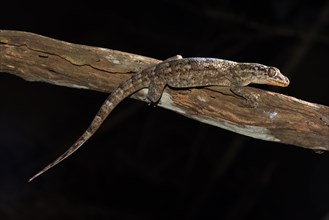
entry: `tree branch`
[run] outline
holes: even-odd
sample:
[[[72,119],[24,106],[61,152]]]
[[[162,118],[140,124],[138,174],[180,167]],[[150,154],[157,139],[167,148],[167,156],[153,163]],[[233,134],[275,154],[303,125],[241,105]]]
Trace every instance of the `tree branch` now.
[[[159,105],[193,119],[241,134],[259,139],[284,143],[311,149],[317,151],[329,151],[329,107],[300,100],[289,96],[249,87],[245,90],[258,96],[258,108],[250,108],[245,105],[243,99],[232,94],[228,88],[222,87],[215,88],[179,90],[166,88]],[[28,81],[40,81],[68,87],[89,89],[109,93],[132,74],[161,61],[155,59],[108,49],[73,44],[26,32],[2,30],[0,34],[0,71],[14,74]],[[131,97],[139,100],[146,101],[146,90],[142,90]]]

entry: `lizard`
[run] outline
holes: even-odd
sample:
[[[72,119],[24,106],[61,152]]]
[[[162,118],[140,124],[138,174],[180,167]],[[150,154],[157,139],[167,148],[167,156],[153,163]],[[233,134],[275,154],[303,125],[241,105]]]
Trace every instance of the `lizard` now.
[[[68,157],[83,145],[96,131],[115,107],[123,100],[141,89],[148,88],[147,98],[150,102],[155,104],[159,101],[166,86],[173,88],[189,88],[215,86],[225,86],[230,88],[231,92],[245,99],[253,108],[254,106],[255,97],[245,92],[243,88],[251,83],[258,84],[264,84],[276,86],[285,87],[289,85],[289,79],[281,73],[278,68],[256,63],[242,63],[226,60],[214,58],[183,58],[179,54],[153,66],[146,68],[135,74],[122,83],[109,95],[100,108],[98,112],[87,129],[75,143],[65,152],[55,160],[33,176],[29,181],[30,182]]]

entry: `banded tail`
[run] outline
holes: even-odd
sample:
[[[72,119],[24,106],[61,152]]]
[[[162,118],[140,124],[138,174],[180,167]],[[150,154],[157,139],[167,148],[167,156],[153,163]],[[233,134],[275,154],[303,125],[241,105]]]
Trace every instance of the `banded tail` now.
[[[149,83],[148,77],[144,77],[143,71],[136,74],[118,86],[108,97],[102,105],[98,112],[91,123],[88,128],[81,136],[68,150],[55,160],[40,171],[31,178],[29,180],[30,183],[34,179],[50,169],[68,157],[83,145],[97,130],[114,108],[124,99],[134,93],[144,88],[148,87]]]

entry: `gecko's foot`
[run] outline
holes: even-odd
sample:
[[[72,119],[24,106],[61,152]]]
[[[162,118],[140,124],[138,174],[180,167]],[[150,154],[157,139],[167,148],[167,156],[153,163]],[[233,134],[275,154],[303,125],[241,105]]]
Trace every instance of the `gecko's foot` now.
[[[156,102],[153,102],[149,100],[148,101],[147,103],[149,107],[150,106],[157,107],[158,104],[160,104],[160,101]]]
[[[157,104],[152,103],[148,103],[148,106],[151,106],[155,108],[156,106],[157,108]]]
[[[231,85],[231,91],[236,95],[244,99],[244,105],[245,105],[250,108],[254,108],[258,107],[258,99],[257,95],[250,93],[245,92],[244,88],[243,87],[239,87],[237,86]]]
[[[245,94],[241,97],[244,99],[244,103],[247,107],[252,108],[257,108],[259,104],[257,98],[258,97],[252,94]]]
[[[245,101],[244,99],[244,103],[247,107],[252,108],[257,108],[259,104],[258,103],[256,100],[250,100],[246,99]]]
[[[244,94],[242,95],[244,96],[240,97],[244,99],[244,103],[246,106],[250,108],[254,108],[258,107],[259,103],[258,104],[257,96],[252,94]]]

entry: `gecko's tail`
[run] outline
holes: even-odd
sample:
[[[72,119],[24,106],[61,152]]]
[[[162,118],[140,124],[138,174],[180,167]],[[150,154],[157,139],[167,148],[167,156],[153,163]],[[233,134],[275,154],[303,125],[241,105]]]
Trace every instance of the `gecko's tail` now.
[[[30,182],[42,174],[50,169],[56,165],[61,162],[73,153],[80,147],[91,137],[91,133],[90,133],[86,131],[74,144],[71,148],[70,148],[64,153],[54,161],[48,165],[32,177],[29,179],[29,183]]]
[[[102,106],[88,128],[81,136],[68,150],[55,160],[40,171],[31,178],[29,179],[29,183],[30,182],[34,179],[53,167],[64,160],[68,157],[78,149],[95,133],[106,118],[109,114],[114,108],[116,103],[111,102],[112,97],[112,93],[106,100],[103,104]]]
[[[95,117],[88,128],[74,144],[64,153],[54,161],[48,165],[43,169],[33,176],[29,181],[30,182],[34,179],[53,167],[65,159],[73,153],[83,145],[97,130],[103,122],[115,107],[124,99],[128,96],[137,91],[148,86],[149,82],[148,78],[146,76],[143,80],[144,75],[140,72],[127,80],[120,85],[114,92],[110,94],[103,104]]]

